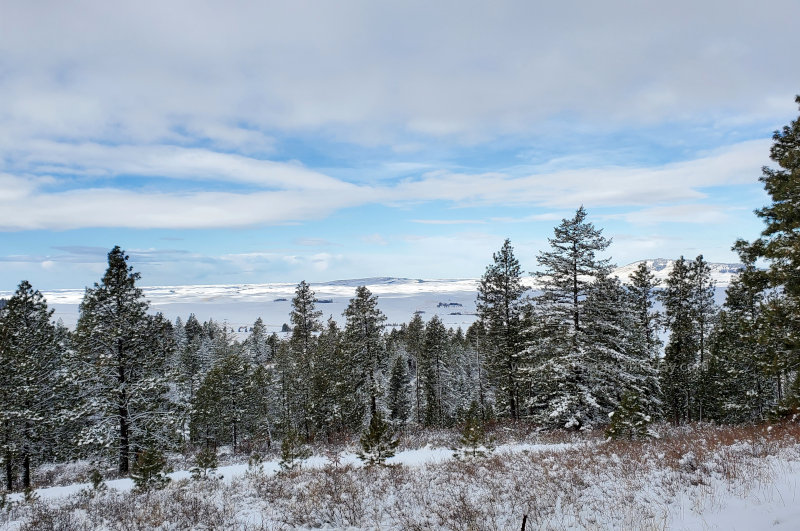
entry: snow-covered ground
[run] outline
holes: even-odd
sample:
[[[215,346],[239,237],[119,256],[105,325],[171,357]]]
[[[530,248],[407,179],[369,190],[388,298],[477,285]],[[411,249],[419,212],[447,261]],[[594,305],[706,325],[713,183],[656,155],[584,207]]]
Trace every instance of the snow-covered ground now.
[[[569,438],[562,442],[538,440],[536,436],[500,445],[491,456],[473,460],[455,460],[449,447],[428,445],[399,452],[390,462],[395,468],[363,468],[352,452],[338,453],[336,458],[319,454],[307,459],[299,470],[278,474],[278,461],[266,461],[257,470],[243,463],[218,468],[219,480],[191,480],[188,470],[175,472],[167,489],[137,495],[129,479],[107,481],[108,491],[91,494],[87,483],[36,490],[37,502],[25,502],[19,494],[9,496],[4,509],[0,509],[0,528],[17,531],[42,528],[99,529],[518,529],[525,514],[529,529],[716,529],[723,530],[800,529],[800,427],[785,424],[774,431],[769,427],[663,429],[664,439],[647,442],[607,442],[595,437]]]
[[[443,462],[454,458],[452,449],[443,447],[433,447],[426,445],[425,447],[397,452],[395,456],[388,459],[386,464],[414,467]],[[334,460],[338,466],[362,467],[362,461],[353,452],[341,452],[334,458],[323,455],[315,455],[300,461],[300,469],[319,469],[332,465]],[[501,445],[493,450],[501,454],[545,452],[557,452],[587,444],[585,443],[535,444],[526,443]],[[41,500],[52,500],[69,496],[91,488],[90,483],[76,483],[69,485],[39,488],[35,490],[36,497]],[[244,477],[248,472],[254,472],[247,462],[218,467],[214,475],[225,483],[230,484],[233,480]],[[134,486],[133,480],[127,478],[105,481],[106,487],[121,492],[130,492]],[[280,470],[279,460],[270,460],[259,463],[260,473],[271,476]],[[191,472],[187,470],[180,470],[166,474],[174,481],[191,479]],[[22,493],[8,494],[8,501],[17,503],[25,500]]]
[[[311,284],[324,318],[332,317],[342,325],[342,315],[357,286],[364,285],[378,297],[380,308],[387,317],[387,324],[408,322],[417,311],[426,321],[437,314],[448,328],[466,328],[475,321],[477,287],[480,279],[436,279],[432,280],[380,277],[363,279],[342,280]],[[171,320],[180,317],[185,320],[192,312],[202,321],[210,319],[225,323],[235,332],[244,333],[260,316],[270,331],[279,331],[284,323],[289,322],[290,304],[296,287],[295,283],[271,283],[267,284],[173,286],[143,287],[144,292],[154,311],[161,312]],[[78,307],[84,295],[84,289],[64,289],[43,292],[49,304],[55,311],[55,319],[61,319],[67,327],[74,327],[78,317]],[[717,303],[724,301],[724,291],[738,268],[736,264],[710,264],[717,287]],[[647,261],[659,279],[665,279],[674,264],[672,260],[657,259]],[[639,262],[616,269],[614,274],[626,281]],[[535,290],[534,278],[525,277],[524,284]],[[0,298],[12,295],[0,292]]]

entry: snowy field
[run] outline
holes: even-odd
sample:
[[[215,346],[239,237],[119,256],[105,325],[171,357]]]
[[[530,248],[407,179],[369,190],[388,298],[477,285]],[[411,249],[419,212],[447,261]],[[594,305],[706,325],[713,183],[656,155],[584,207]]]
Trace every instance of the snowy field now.
[[[340,323],[344,322],[342,315],[357,286],[364,285],[379,298],[379,307],[387,317],[387,324],[408,322],[417,311],[426,321],[436,314],[448,328],[466,328],[475,321],[477,288],[480,279],[443,279],[431,280],[381,277],[377,278],[343,280],[311,284],[324,318],[332,317]],[[151,309],[162,313],[171,320],[180,317],[184,320],[193,312],[201,322],[210,319],[226,324],[237,333],[250,327],[257,318],[261,317],[270,332],[279,330],[289,319],[291,301],[296,287],[296,283],[272,283],[268,284],[175,286],[143,287],[145,295],[151,304]],[[68,327],[73,328],[78,319],[78,307],[84,295],[84,289],[63,289],[43,292],[50,307],[55,310],[55,319],[61,319]],[[724,291],[739,267],[734,264],[710,264],[717,287],[717,302],[721,304],[724,299]],[[658,259],[647,261],[659,280],[665,280],[674,261]],[[639,262],[615,269],[614,274],[626,281]],[[527,276],[523,282],[530,288],[535,288],[534,280]],[[8,297],[12,293],[0,293],[0,297]]]
[[[93,492],[87,482],[37,489],[34,501],[25,501],[18,493],[7,498],[0,514],[0,528],[9,530],[54,529],[245,529],[519,529],[526,514],[529,529],[698,529],[743,530],[800,528],[800,428],[795,424],[774,427],[718,428],[709,426],[678,429],[662,427],[662,439],[648,442],[608,442],[596,435],[556,434],[539,435],[511,431],[489,457],[457,461],[441,439],[399,451],[387,467],[364,468],[349,449],[308,458],[299,470],[280,473],[277,461],[268,459],[256,467],[234,459],[217,469],[218,480],[192,480],[186,469],[173,473],[167,489],[136,494],[129,479],[109,480],[105,491]]]

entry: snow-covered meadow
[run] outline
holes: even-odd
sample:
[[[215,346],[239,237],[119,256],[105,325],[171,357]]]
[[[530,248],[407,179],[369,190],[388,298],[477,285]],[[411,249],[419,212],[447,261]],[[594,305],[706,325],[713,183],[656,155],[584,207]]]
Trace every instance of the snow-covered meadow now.
[[[771,426],[729,428],[708,426],[677,428],[661,427],[661,439],[644,442],[605,441],[600,435],[551,432],[544,434],[508,427],[495,430],[499,445],[490,456],[468,461],[453,459],[447,434],[405,436],[402,449],[389,462],[393,467],[362,468],[350,444],[313,455],[299,470],[279,472],[278,461],[267,456],[259,465],[247,465],[247,455],[229,457],[217,470],[218,480],[192,480],[186,470],[174,472],[166,490],[136,494],[129,479],[109,480],[99,493],[83,482],[38,489],[30,502],[19,495],[8,496],[0,513],[0,527],[11,530],[54,529],[237,529],[248,530],[314,528],[344,529],[519,529],[526,515],[528,529],[797,529],[800,524],[800,428],[793,424]]]

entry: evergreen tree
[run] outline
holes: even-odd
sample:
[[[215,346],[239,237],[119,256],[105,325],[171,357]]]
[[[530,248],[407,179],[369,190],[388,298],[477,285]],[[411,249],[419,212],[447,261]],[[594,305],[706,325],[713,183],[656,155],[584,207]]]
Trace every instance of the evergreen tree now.
[[[494,449],[493,444],[493,440],[486,435],[484,420],[481,419],[479,407],[477,402],[472,402],[466,414],[459,441],[461,448],[455,448],[454,458],[475,458],[484,457]]]
[[[213,478],[217,467],[218,467],[218,462],[216,450],[210,447],[205,447],[200,450],[195,457],[195,466],[190,471],[191,475],[194,480],[205,480]]]
[[[251,407],[253,396],[250,391],[251,366],[235,346],[231,345],[228,355],[209,371],[198,390],[193,408],[192,429],[193,435],[192,439],[196,441],[205,439],[207,444],[212,441],[216,444],[231,444],[235,454],[241,441],[250,434],[251,422],[254,412]]]
[[[170,481],[170,479],[166,474],[168,470],[167,461],[163,453],[159,450],[152,448],[148,448],[138,451],[130,475],[134,482],[135,491],[140,492],[146,492],[153,489],[158,490],[165,488]]]
[[[394,436],[391,426],[385,421],[379,409],[373,413],[368,426],[362,434],[360,441],[361,445],[361,449],[356,455],[368,466],[381,465],[385,464],[386,459],[393,457],[399,442]]]
[[[486,330],[481,320],[477,320],[468,328],[465,338],[468,346],[465,353],[472,361],[471,365],[473,369],[474,377],[474,389],[477,393],[477,398],[480,411],[480,416],[482,421],[486,421],[488,417],[488,410],[491,404],[493,395],[484,367],[485,363],[483,354],[485,346]]]
[[[661,369],[661,386],[664,397],[665,412],[676,425],[690,420],[695,399],[693,385],[694,375],[697,368],[699,345],[694,323],[692,300],[693,285],[690,265],[682,255],[676,262],[666,281],[666,285],[659,295],[665,311],[665,323],[670,333]]]
[[[56,328],[51,321],[53,311],[48,309],[44,296],[24,280],[0,312],[0,449],[5,466],[6,488],[12,490],[14,475],[14,459],[18,460],[22,467],[22,488],[31,489],[31,464],[50,455],[54,445],[51,436],[60,423],[58,397],[56,389],[61,350]]]
[[[613,439],[642,439],[653,437],[654,433],[649,428],[652,418],[644,412],[639,395],[635,392],[629,391],[623,397],[618,408],[611,415],[611,421],[605,433],[608,438]]]
[[[428,323],[425,330],[425,336],[422,372],[425,402],[426,406],[425,413],[425,424],[429,426],[443,426],[448,419],[448,411],[447,404],[449,391],[448,387],[449,379],[449,343],[447,331],[438,316],[434,316]]]
[[[630,278],[630,283],[627,287],[634,309],[634,320],[635,334],[638,339],[636,356],[640,358],[643,364],[650,365],[644,369],[654,377],[648,377],[639,393],[639,399],[642,403],[643,412],[655,420],[661,417],[663,404],[658,372],[660,361],[660,350],[663,343],[657,334],[660,328],[661,315],[653,309],[659,284],[646,262],[641,262]]]
[[[758,322],[759,333],[759,344],[766,349],[766,356],[760,363],[774,381],[775,395],[777,402],[798,402],[796,391],[800,391],[800,380],[797,376],[800,345],[800,235],[800,131],[800,117],[773,134],[773,144],[770,150],[770,158],[777,164],[777,168],[763,167],[760,179],[771,199],[772,203],[754,212],[766,224],[759,239],[751,243],[740,240],[735,247],[758,259],[766,260],[768,267],[765,277],[770,292],[764,302]],[[744,279],[745,283],[752,281],[752,288],[758,288],[763,276],[759,274],[749,274]],[[795,384],[787,391],[787,384],[793,380]],[[800,94],[794,100],[800,106]]]
[[[632,292],[625,289],[617,278],[601,275],[589,289],[585,303],[585,322],[580,341],[585,350],[584,371],[588,385],[587,394],[598,409],[598,416],[593,423],[602,423],[610,413],[619,408],[625,394],[632,393],[639,397],[641,413],[652,419],[660,409],[658,374],[649,350],[647,330],[639,326],[639,305]]]
[[[395,358],[392,368],[387,399],[387,405],[390,412],[390,420],[396,425],[401,427],[405,425],[408,420],[412,406],[409,393],[409,379],[407,369],[408,363],[404,356],[401,354]]]
[[[322,369],[315,359],[317,352],[315,344],[315,334],[319,332],[322,326],[319,320],[322,312],[315,309],[315,296],[307,282],[303,281],[297,286],[295,296],[292,301],[292,309],[290,320],[293,326],[290,341],[290,345],[294,363],[299,371],[293,389],[297,406],[297,413],[301,416],[298,420],[302,425],[306,439],[310,440],[312,436],[312,428],[317,422],[319,415],[317,408],[320,404],[320,397],[316,396],[314,385],[317,371]]]
[[[607,275],[611,267],[608,259],[599,259],[596,254],[603,251],[611,244],[593,224],[586,221],[586,212],[581,206],[572,219],[565,219],[554,230],[555,237],[549,240],[551,250],[539,254],[538,260],[541,270],[535,273],[542,293],[537,299],[536,318],[530,330],[531,342],[529,348],[531,363],[528,371],[534,394],[529,404],[541,422],[573,429],[584,429],[606,421],[604,413],[611,404],[603,397],[600,389],[609,361],[597,358],[597,348],[601,345],[610,358],[627,354],[613,343],[618,340],[608,334],[620,325],[612,318],[608,324],[608,330],[598,330],[599,325],[587,333],[588,322],[585,315],[589,292],[594,284],[604,279],[608,282]],[[594,299],[600,305],[600,293],[596,291]],[[594,345],[601,337],[605,341]]]
[[[304,443],[299,433],[293,428],[289,428],[284,435],[281,445],[281,458],[279,463],[281,470],[292,470],[301,466],[301,461],[311,456],[311,452]]]
[[[541,252],[537,259],[541,269],[535,275],[543,292],[539,299],[540,303],[546,305],[549,311],[561,314],[565,322],[572,325],[572,335],[577,334],[581,327],[582,302],[588,289],[596,278],[609,272],[611,268],[609,259],[599,259],[596,254],[606,250],[612,241],[602,236],[602,229],[596,229],[592,223],[586,221],[587,214],[582,205],[572,219],[563,219],[561,224],[554,229],[555,238],[548,238],[551,250]]]
[[[250,334],[245,342],[245,348],[252,363],[256,365],[265,365],[272,357],[272,351],[269,344],[269,335],[263,322],[259,316],[254,323]]]
[[[500,404],[510,417],[515,420],[520,418],[523,399],[522,392],[522,355],[525,347],[524,338],[526,300],[524,296],[526,290],[521,281],[521,269],[518,261],[514,256],[510,240],[506,239],[502,247],[498,253],[493,254],[493,264],[487,267],[478,288],[477,309],[479,318],[485,328],[488,346],[487,353],[487,364],[494,384],[499,393]]]
[[[418,425],[421,425],[423,421],[423,395],[422,386],[423,378],[420,373],[420,369],[422,361],[424,342],[425,324],[419,314],[414,314],[414,316],[405,329],[404,336],[406,347],[413,365],[414,406],[415,418]]]
[[[760,237],[751,248],[757,257],[766,259],[769,265],[768,276],[770,287],[781,287],[786,296],[796,299],[800,298],[800,277],[797,273],[800,269],[800,180],[800,117],[773,134],[773,144],[770,150],[770,158],[778,165],[777,169],[764,167],[760,179],[773,203],[756,211],[756,215],[767,224]],[[800,94],[794,100],[800,106]],[[746,245],[743,241],[738,245]]]
[[[641,261],[630,277],[630,282],[628,289],[633,298],[636,309],[637,326],[645,335],[647,349],[654,361],[656,361],[661,344],[658,334],[660,314],[653,310],[657,291],[660,284],[646,262]]]
[[[705,410],[713,399],[709,392],[711,387],[707,364],[708,360],[708,339],[717,317],[717,310],[714,299],[715,284],[711,276],[711,270],[700,254],[690,265],[692,287],[691,294],[691,305],[698,345],[698,366],[694,386],[696,390],[696,418],[701,421],[705,419]]]
[[[379,374],[385,362],[384,358],[385,348],[382,337],[383,325],[386,319],[385,315],[378,309],[377,300],[365,286],[359,286],[356,290],[356,295],[349,303],[344,312],[346,319],[344,344],[355,372],[356,392],[365,398],[369,413],[374,416],[378,408],[377,401],[382,392],[379,386],[380,381]]]
[[[169,414],[166,410],[168,390],[166,364],[171,346],[163,342],[162,322],[149,317],[146,312],[148,305],[136,283],[140,277],[127,263],[128,258],[118,246],[108,254],[108,268],[100,283],[87,289],[80,307],[80,314],[75,335],[80,365],[75,369],[81,371],[83,380],[83,403],[87,426],[81,442],[88,445],[99,445],[102,449],[116,452],[119,472],[127,475],[131,456],[137,451],[151,445],[155,439],[162,445],[169,444]]]
[[[326,415],[325,428],[328,436],[338,432],[360,430],[363,417],[363,403],[357,391],[357,378],[358,372],[344,347],[343,335],[337,324],[333,319],[329,318],[327,325],[320,335],[318,341],[319,355],[321,362],[327,369],[325,376],[325,387],[327,391],[325,403]]]

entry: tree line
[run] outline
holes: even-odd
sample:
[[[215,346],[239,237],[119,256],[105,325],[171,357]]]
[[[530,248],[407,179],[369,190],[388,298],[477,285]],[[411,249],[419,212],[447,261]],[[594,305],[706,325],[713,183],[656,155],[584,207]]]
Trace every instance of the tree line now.
[[[447,427],[504,418],[552,428],[588,429],[610,425],[610,435],[643,436],[649,423],[661,419],[677,424],[695,421],[727,423],[756,422],[797,409],[800,272],[800,119],[774,134],[771,157],[778,169],[764,168],[761,179],[773,202],[756,213],[767,225],[757,241],[734,243],[744,267],[727,288],[724,305],[716,306],[710,268],[702,257],[678,259],[662,286],[643,261],[625,284],[611,274],[613,266],[604,256],[611,243],[589,220],[583,206],[557,226],[547,248],[538,254],[533,291],[523,286],[523,272],[509,240],[495,253],[478,286],[478,320],[466,330],[448,330],[436,315],[426,322],[417,314],[407,323],[387,330],[376,296],[361,285],[344,312],[345,326],[321,318],[311,286],[301,281],[292,300],[289,332],[283,337],[268,333],[260,318],[242,342],[213,320],[200,323],[193,315],[173,322],[150,311],[125,252],[117,246],[108,255],[108,267],[101,280],[85,292],[74,332],[55,322],[43,296],[25,280],[0,309],[0,452],[6,489],[31,487],[31,472],[39,462],[76,459],[114,460],[120,474],[129,474],[133,459],[148,449],[175,450],[230,445],[236,453],[284,439],[332,441],[364,431],[383,419],[394,431],[417,427]]]

